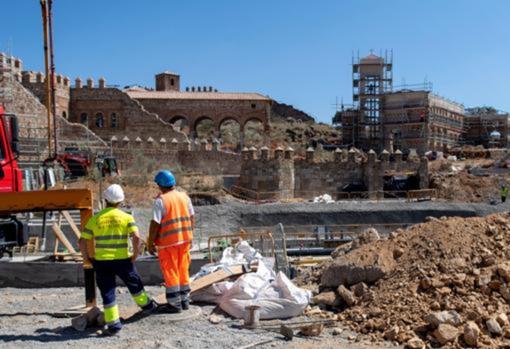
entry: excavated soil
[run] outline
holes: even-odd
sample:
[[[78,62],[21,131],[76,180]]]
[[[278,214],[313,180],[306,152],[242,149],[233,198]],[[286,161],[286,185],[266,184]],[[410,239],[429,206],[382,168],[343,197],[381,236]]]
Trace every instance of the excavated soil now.
[[[486,347],[510,346],[510,323],[506,315],[510,313],[510,214],[496,214],[486,217],[438,219],[430,218],[429,222],[416,225],[406,230],[398,230],[387,239],[381,239],[363,244],[349,252],[337,251],[338,257],[310,274],[306,282],[322,279],[321,294],[315,298],[318,305],[338,311],[338,319],[355,331],[369,335],[375,341],[387,339],[418,348],[427,343],[434,347],[467,347],[467,341],[473,340],[473,327],[482,331],[475,337],[477,346]],[[347,281],[342,279],[343,285],[338,288],[332,286],[334,275],[331,271],[337,269],[337,277],[342,277],[343,270],[338,269],[338,265],[351,267],[382,266],[382,278],[369,285],[359,283],[353,286]],[[327,298],[331,295],[336,296],[336,301]]]

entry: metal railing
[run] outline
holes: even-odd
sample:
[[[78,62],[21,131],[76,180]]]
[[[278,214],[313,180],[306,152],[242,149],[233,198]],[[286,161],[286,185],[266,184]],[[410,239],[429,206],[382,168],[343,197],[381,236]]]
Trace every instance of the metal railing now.
[[[339,192],[327,193],[335,200],[351,200],[360,199],[365,200],[402,199],[406,199],[408,202],[416,200],[431,200],[437,197],[436,189],[418,189],[420,190],[396,191],[363,191]],[[229,190],[224,189],[229,192],[234,196],[241,199],[252,201],[274,201],[282,197],[282,191],[257,191],[235,185]],[[296,190],[293,193],[293,198],[310,199],[324,194],[325,192]]]

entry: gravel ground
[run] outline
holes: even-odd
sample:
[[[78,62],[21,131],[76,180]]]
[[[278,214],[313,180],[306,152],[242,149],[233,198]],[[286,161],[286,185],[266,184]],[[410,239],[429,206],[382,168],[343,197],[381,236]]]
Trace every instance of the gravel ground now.
[[[83,348],[237,348],[267,340],[274,340],[269,343],[255,346],[259,348],[356,348],[362,349],[371,348],[395,348],[390,343],[377,346],[346,330],[336,336],[332,336],[332,329],[326,329],[319,337],[297,338],[290,342],[285,342],[279,334],[262,330],[249,330],[240,328],[241,321],[221,315],[223,321],[216,325],[210,323],[207,318],[215,310],[214,306],[202,306],[202,315],[196,319],[180,322],[171,322],[162,315],[153,315],[125,325],[118,337],[99,337],[93,329],[85,332],[79,332],[70,327],[70,319],[51,317],[51,312],[82,304],[83,298],[83,288],[56,288],[32,290],[28,289],[5,288],[1,290],[0,305],[0,348],[60,348],[64,347]],[[126,289],[118,288],[118,301],[121,307],[131,306],[132,302]],[[148,287],[151,295],[161,291],[156,287]],[[288,321],[304,320],[296,318]]]

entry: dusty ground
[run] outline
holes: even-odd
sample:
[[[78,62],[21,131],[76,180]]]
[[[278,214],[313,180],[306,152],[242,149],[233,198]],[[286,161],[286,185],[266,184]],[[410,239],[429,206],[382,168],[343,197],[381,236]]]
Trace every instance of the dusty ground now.
[[[448,312],[448,319],[438,323],[448,323],[447,329],[453,338],[446,344],[452,347],[466,347],[465,326],[478,326],[478,344],[482,347],[510,347],[510,321],[506,318],[510,311],[510,215],[506,213],[484,217],[437,219],[431,218],[429,222],[416,225],[406,230],[399,229],[387,239],[381,239],[359,245],[349,250],[342,247],[347,253],[324,265],[322,269],[310,275],[310,279],[315,278],[322,286],[322,298],[332,291],[331,296],[338,298],[330,305],[339,312],[339,318],[353,330],[367,334],[375,339],[390,338],[403,343],[414,337],[436,346],[440,340],[436,331],[437,324],[430,320],[430,315],[441,311]],[[350,305],[340,292],[350,292],[335,288],[340,284],[348,287],[363,280],[371,287],[361,290]],[[492,331],[489,321],[498,321],[500,328],[498,333]],[[360,277],[352,281],[345,279],[345,275]],[[358,267],[358,276],[351,272]],[[355,285],[350,291],[357,292]]]
[[[433,161],[429,163],[430,183],[430,187],[437,189],[438,197],[440,199],[457,202],[483,202],[487,203],[493,200],[499,201],[499,191],[502,183],[510,184],[510,171],[506,168],[500,168],[497,161],[489,159],[466,159],[468,160],[450,162],[445,160],[439,161]]]
[[[266,340],[275,339],[271,343],[255,346],[259,348],[350,348],[366,349],[375,347],[346,329],[340,335],[332,336],[332,329],[326,329],[320,337],[296,338],[291,342],[285,342],[279,334],[262,330],[249,330],[240,328],[241,321],[221,316],[222,322],[216,325],[210,323],[207,318],[214,310],[214,306],[203,306],[201,316],[197,319],[176,323],[171,323],[165,320],[165,315],[154,315],[125,325],[118,338],[103,338],[96,335],[94,330],[79,333],[70,327],[70,319],[52,318],[50,312],[81,304],[84,290],[77,288],[45,289],[19,289],[7,288],[1,290],[0,305],[0,348],[60,348],[65,347],[84,348],[239,348]],[[132,302],[125,289],[120,289],[118,300],[122,308]],[[153,295],[160,290],[151,286],[149,290]],[[392,344],[385,344],[377,348],[393,348]]]

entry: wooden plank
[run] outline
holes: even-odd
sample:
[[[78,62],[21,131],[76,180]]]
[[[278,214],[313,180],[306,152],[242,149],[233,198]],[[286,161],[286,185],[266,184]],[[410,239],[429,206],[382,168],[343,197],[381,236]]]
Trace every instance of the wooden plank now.
[[[74,233],[78,239],[80,238],[81,234],[80,230],[75,223],[70,214],[68,211],[61,211],[62,214],[70,226]]]
[[[209,286],[215,283],[226,279],[232,276],[237,276],[245,273],[245,269],[242,264],[229,267],[228,269],[221,269],[195,280],[190,283],[191,293]]]
[[[77,252],[61,230],[55,222],[52,227],[52,229],[56,236],[59,241],[67,248],[69,253],[76,254]]]

